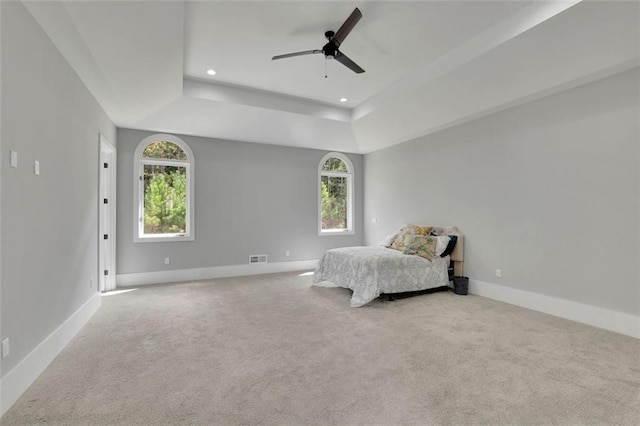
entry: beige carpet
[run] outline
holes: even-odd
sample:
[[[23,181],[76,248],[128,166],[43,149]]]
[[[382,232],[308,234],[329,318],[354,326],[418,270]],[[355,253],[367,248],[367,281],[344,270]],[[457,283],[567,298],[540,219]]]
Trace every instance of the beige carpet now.
[[[2,419],[1,424],[169,424],[272,425],[519,424],[571,425],[637,424],[640,417],[640,344],[639,340],[475,296],[457,296],[449,291],[389,302],[376,301],[364,308],[349,308],[349,290],[312,287],[310,277],[292,273],[259,276],[142,287],[137,290],[103,298],[103,307]]]

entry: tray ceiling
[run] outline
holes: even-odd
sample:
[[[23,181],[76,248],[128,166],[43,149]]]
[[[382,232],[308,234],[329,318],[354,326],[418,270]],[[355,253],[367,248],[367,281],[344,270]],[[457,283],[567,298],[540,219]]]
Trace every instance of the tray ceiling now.
[[[408,1],[51,1],[24,3],[117,126],[206,137],[362,153],[376,150],[638,65],[638,6],[637,2]],[[357,75],[335,61],[326,61],[321,54],[271,61],[273,55],[323,47],[325,30],[336,30],[357,5],[364,15],[340,49],[367,71]],[[213,77],[205,73],[210,69],[217,71]]]

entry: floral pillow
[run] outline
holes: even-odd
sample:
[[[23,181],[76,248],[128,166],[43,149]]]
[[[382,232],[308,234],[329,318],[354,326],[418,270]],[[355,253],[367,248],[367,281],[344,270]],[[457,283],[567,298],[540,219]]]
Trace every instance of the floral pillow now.
[[[414,255],[418,255],[431,261],[435,256],[436,247],[437,241],[436,237],[426,235],[410,235],[405,237],[404,244],[403,254]]]
[[[428,227],[410,224],[407,224],[402,227],[398,235],[393,242],[390,247],[390,248],[402,251],[405,245],[405,237],[414,235],[418,235],[429,236],[430,232],[432,231],[433,227]]]

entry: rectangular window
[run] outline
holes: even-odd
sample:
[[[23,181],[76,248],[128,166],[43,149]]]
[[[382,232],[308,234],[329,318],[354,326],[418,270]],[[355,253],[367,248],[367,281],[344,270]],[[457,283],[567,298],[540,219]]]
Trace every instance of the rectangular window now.
[[[186,234],[187,230],[187,192],[187,166],[144,164],[143,169],[143,191],[144,197],[143,202],[144,206],[143,221],[143,236]]]
[[[321,228],[323,232],[329,231],[346,231],[348,228],[348,181],[346,176],[331,176],[323,175],[321,177],[322,205]]]

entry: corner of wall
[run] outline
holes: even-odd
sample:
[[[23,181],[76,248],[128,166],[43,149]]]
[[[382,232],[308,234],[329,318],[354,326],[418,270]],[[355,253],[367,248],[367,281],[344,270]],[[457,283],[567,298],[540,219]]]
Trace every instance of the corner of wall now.
[[[0,379],[0,417],[6,412],[59,354],[101,306],[101,293],[96,293],[81,307],[14,367]]]
[[[570,320],[593,326],[640,339],[640,316],[620,312],[549,296],[507,287],[487,282],[471,279],[468,292],[484,297]]]

